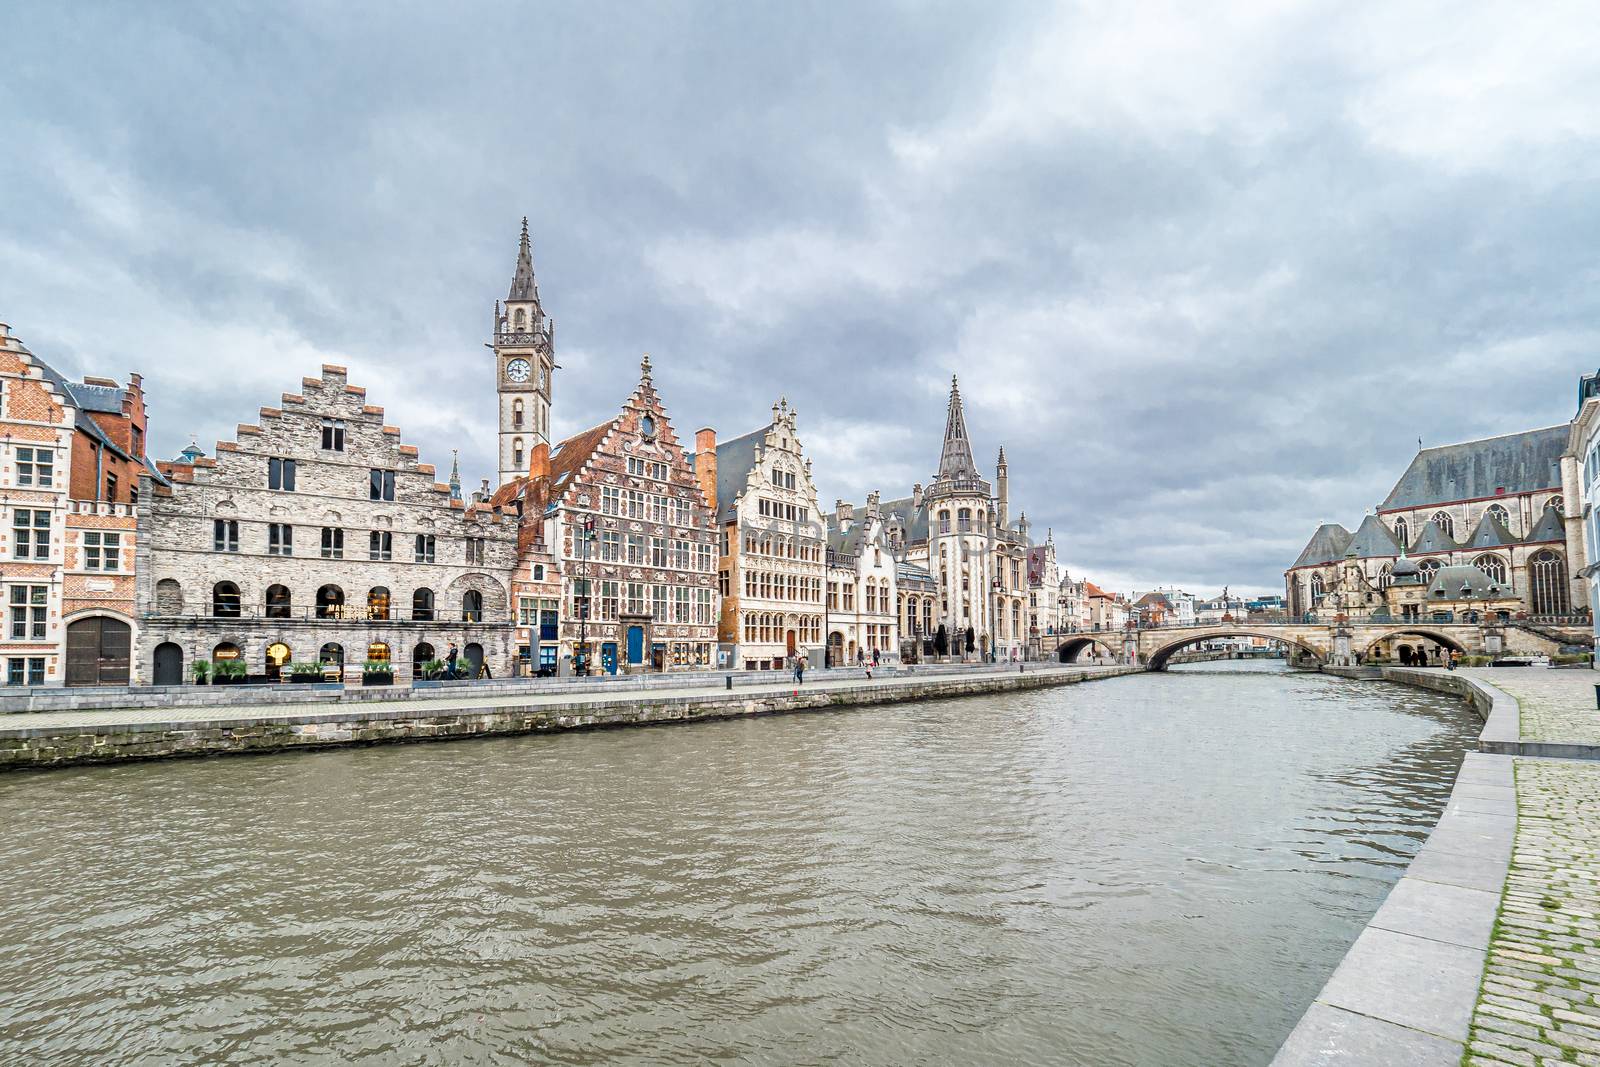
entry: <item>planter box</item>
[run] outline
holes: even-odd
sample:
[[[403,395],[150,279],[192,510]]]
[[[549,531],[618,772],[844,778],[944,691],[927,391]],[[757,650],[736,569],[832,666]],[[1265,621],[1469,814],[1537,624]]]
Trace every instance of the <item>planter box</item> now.
[[[362,681],[363,686],[388,686],[393,684],[393,674],[364,674]]]
[[[313,674],[309,675],[293,675],[287,676],[284,680],[284,684],[295,685],[304,685],[323,684],[324,680],[321,674]]]

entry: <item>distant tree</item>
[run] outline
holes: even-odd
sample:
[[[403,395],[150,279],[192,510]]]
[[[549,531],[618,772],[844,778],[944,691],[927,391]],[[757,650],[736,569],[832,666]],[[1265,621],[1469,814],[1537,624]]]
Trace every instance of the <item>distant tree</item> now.
[[[941,623],[938,627],[933,642],[935,651],[939,656],[947,655],[949,651],[949,640],[947,631],[945,625]]]

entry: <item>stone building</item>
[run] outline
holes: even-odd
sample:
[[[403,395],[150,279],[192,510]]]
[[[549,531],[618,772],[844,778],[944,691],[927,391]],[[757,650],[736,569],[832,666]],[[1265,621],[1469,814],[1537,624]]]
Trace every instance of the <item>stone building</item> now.
[[[1585,556],[1582,514],[1568,514],[1565,501],[1579,499],[1578,460],[1568,450],[1569,426],[1559,426],[1419,451],[1376,512],[1368,514],[1355,532],[1333,523],[1321,525],[1285,575],[1288,610],[1295,616],[1321,611],[1323,599],[1340,578],[1345,559],[1353,553],[1366,580],[1377,590],[1387,589],[1402,553],[1415,562],[1426,584],[1446,566],[1473,566],[1517,596],[1522,616],[1565,618],[1588,607],[1588,590],[1578,562]]]
[[[811,472],[797,433],[797,413],[780,398],[766,427],[720,443],[713,429],[702,429],[697,436],[694,465],[719,533],[718,581],[721,599],[719,637],[728,665],[748,670],[781,669],[802,651],[820,667],[823,638],[826,533]]]
[[[1029,548],[1027,559],[1028,585],[1028,625],[1031,641],[1036,654],[1048,654],[1053,651],[1055,642],[1048,640],[1060,632],[1062,616],[1062,573],[1057,559],[1052,530],[1048,530],[1044,543]]]
[[[397,680],[409,679],[454,643],[465,659],[498,675],[509,673],[511,649],[510,577],[516,565],[516,522],[488,508],[465,509],[383,416],[341,366],[323,365],[321,377],[302,379],[300,392],[282,395],[280,406],[261,408],[258,424],[239,425],[235,440],[218,442],[214,457],[161,465],[171,485],[142,484],[138,534],[137,602],[141,623],[134,674],[141,683],[170,684],[182,681],[195,661],[244,660],[248,676],[275,680],[290,661],[315,662],[358,682],[365,661],[387,661]]]
[[[554,353],[554,325],[543,309],[534,271],[528,228],[524,217],[515,271],[504,304],[495,303],[492,348],[495,360],[498,410],[499,486],[528,473],[529,458],[538,444],[549,445],[549,418],[552,399],[552,375],[556,367]]]
[[[901,656],[902,662],[919,662],[935,654],[931,646],[938,587],[931,574],[923,567],[899,559],[896,565],[896,591],[899,604],[899,621]]]
[[[0,650],[5,685],[126,685],[137,621],[134,605],[135,513],[140,475],[148,468],[145,453],[146,414],[140,379],[134,374],[125,386],[105,377],[70,381],[32,353],[0,323],[0,511],[5,517],[0,539],[6,619]]]
[[[1576,574],[1586,583],[1591,621],[1595,634],[1600,637],[1600,582],[1596,582],[1596,572],[1600,570],[1600,506],[1600,461],[1600,373],[1581,378],[1578,392],[1578,410],[1570,429],[1564,458],[1571,464],[1580,495],[1575,514],[1583,516],[1584,560]],[[1594,665],[1600,670],[1600,661]]]
[[[870,494],[859,516],[851,505],[839,500],[828,528],[826,621],[828,629],[828,662],[832,665],[844,665],[871,660],[876,652],[879,661],[899,661],[901,653],[899,626],[900,610],[897,563],[889,542],[877,492]]]
[[[717,636],[716,533],[693,465],[678,440],[651,377],[649,356],[643,357],[639,384],[615,417],[561,442],[550,454],[549,542],[562,575],[559,654],[562,673],[683,670],[711,666]]]

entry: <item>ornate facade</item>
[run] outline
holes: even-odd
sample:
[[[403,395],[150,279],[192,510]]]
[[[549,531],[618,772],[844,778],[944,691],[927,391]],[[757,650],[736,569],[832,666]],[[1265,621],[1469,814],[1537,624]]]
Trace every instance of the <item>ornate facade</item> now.
[[[828,662],[837,666],[873,660],[899,661],[901,650],[899,623],[901,609],[896,561],[888,541],[877,492],[873,492],[859,517],[852,506],[839,501],[828,532],[827,587]]]

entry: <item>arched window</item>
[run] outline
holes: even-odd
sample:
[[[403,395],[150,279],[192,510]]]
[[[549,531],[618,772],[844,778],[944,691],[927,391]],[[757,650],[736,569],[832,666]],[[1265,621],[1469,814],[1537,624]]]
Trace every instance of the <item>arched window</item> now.
[[[239,588],[235,583],[223,581],[215,584],[212,591],[212,616],[220,618],[238,618],[241,614],[241,600]]]
[[[390,592],[388,588],[379,586],[371,588],[368,593],[367,602],[368,618],[374,620],[388,620],[390,616]]]
[[[184,604],[184,598],[182,588],[179,582],[170,578],[163,578],[156,583],[156,601],[157,615],[182,615]]]
[[[1313,605],[1323,597],[1325,590],[1325,585],[1323,577],[1320,573],[1315,573],[1311,576],[1310,583],[1310,594]]]
[[[1393,584],[1392,569],[1391,565],[1385,564],[1381,569],[1378,576],[1377,584],[1380,591],[1385,590]]]
[[[476,590],[467,590],[462,596],[462,609],[463,621],[470,622],[481,622],[483,613],[482,600],[482,594]]]
[[[390,660],[390,650],[388,644],[381,642],[371,642],[368,647],[366,658],[368,662],[388,664]]]
[[[344,594],[341,588],[335,585],[326,585],[318,589],[316,600],[316,618],[343,618]]]
[[[1505,507],[1497,503],[1491,505],[1487,508],[1485,513],[1493,520],[1504,526],[1509,532],[1510,522],[1509,513]]]
[[[1564,515],[1564,498],[1558,495],[1550,498],[1544,505],[1546,509],[1553,510],[1559,515]]]
[[[286,586],[279,584],[271,585],[266,591],[265,602],[265,613],[267,618],[275,618],[286,619],[291,617],[291,593]]]
[[[284,642],[274,642],[265,649],[265,669],[266,677],[270,680],[277,680],[280,676],[282,668],[291,661],[291,649]]]
[[[1562,556],[1545,548],[1529,559],[1528,570],[1532,610],[1535,615],[1554,616],[1564,616],[1570,613],[1570,604],[1566,564]]]
[[[344,651],[342,645],[335,643],[326,643],[320,649],[318,659],[320,664],[337,666],[342,668],[344,660]]]
[[[236,660],[240,658],[242,653],[238,645],[230,642],[223,642],[214,647],[212,655],[212,661]]]
[[[513,428],[518,429],[523,428],[524,422],[524,402],[519,399],[513,401],[512,418],[512,422]]]
[[[1417,565],[1424,585],[1430,585],[1442,565],[1439,559],[1422,559]]]
[[[513,450],[512,461],[513,467],[519,471],[523,468],[524,447],[522,438],[515,438],[513,441]]]
[[[1395,536],[1403,547],[1409,546],[1410,541],[1409,530],[1409,525],[1407,521],[1404,517],[1400,517],[1395,520],[1394,528]]]
[[[1493,554],[1485,554],[1474,560],[1473,565],[1498,584],[1504,586],[1506,582],[1506,566],[1503,558]]]
[[[1443,534],[1447,537],[1454,538],[1454,522],[1452,516],[1445,512],[1441,511],[1433,515],[1432,520]]]
[[[515,311],[514,318],[514,326],[516,331],[520,332],[524,330],[526,325],[526,316],[525,309],[519,308]]]

